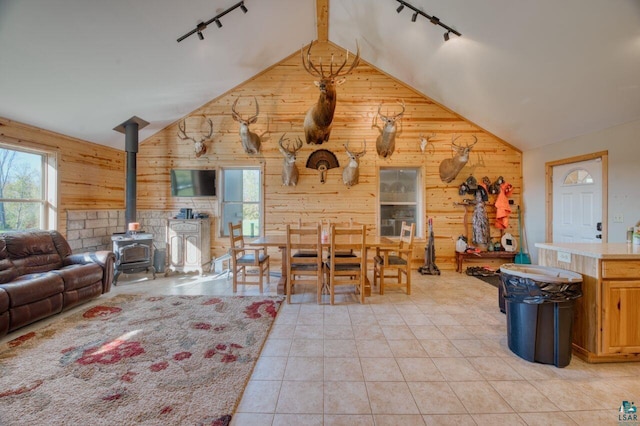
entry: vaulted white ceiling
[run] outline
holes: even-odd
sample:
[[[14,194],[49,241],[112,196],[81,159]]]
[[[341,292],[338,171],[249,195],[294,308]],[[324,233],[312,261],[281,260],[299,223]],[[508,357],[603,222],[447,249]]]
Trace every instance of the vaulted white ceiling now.
[[[397,14],[397,0],[329,0],[328,40],[353,52],[357,40],[364,60],[524,151],[634,120],[640,119],[640,0],[410,0],[413,5],[463,33],[443,42],[444,29],[419,16],[415,23],[408,8]],[[134,115],[152,123],[140,132],[142,140],[295,52],[318,37],[315,0],[244,0],[249,13],[236,9],[221,19],[222,29],[213,24],[203,31],[204,41],[194,35],[178,43],[176,39],[240,0],[191,0],[185,3],[172,0],[0,0],[0,116],[100,144],[123,148],[123,136],[111,129]]]

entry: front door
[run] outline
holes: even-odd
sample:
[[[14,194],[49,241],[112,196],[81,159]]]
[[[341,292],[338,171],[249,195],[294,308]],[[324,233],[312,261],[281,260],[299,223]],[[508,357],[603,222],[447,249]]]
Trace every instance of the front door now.
[[[602,158],[596,158],[590,160],[572,163],[557,165],[553,167],[553,242],[574,242],[597,243],[602,242],[602,212]]]

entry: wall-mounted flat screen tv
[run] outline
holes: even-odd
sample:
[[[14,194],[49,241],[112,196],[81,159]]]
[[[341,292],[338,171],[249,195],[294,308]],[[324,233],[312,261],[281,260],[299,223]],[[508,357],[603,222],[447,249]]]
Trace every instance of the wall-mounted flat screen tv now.
[[[216,196],[216,170],[198,170],[176,169],[171,169],[171,192],[172,196],[185,197],[206,197]]]

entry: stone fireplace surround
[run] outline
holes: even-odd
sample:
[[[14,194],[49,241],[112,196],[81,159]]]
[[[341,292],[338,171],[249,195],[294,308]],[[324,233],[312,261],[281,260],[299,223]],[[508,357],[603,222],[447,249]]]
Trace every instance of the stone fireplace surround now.
[[[124,209],[116,209],[112,210],[67,210],[67,233],[66,238],[74,253],[98,250],[112,250],[112,242],[111,237],[113,233],[125,232],[127,228]],[[138,210],[136,214],[136,221],[140,223],[142,231],[153,234],[154,247],[163,250],[166,246],[166,220],[177,215],[179,211],[167,210]]]

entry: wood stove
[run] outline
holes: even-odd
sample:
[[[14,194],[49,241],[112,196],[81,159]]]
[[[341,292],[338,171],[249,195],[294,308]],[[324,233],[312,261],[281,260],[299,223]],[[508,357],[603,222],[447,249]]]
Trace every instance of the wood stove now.
[[[150,123],[134,116],[114,128],[115,131],[125,134],[126,168],[125,217],[129,232],[124,233],[117,233],[112,235],[113,248],[116,258],[113,285],[116,285],[117,279],[122,272],[131,273],[146,271],[152,273],[155,280],[155,269],[153,265],[153,234],[140,232],[140,224],[136,222],[136,199],[137,185],[136,172],[137,167],[136,156],[138,149],[138,131]]]
[[[154,280],[156,278],[155,271],[153,264],[153,235],[149,233],[138,233],[129,232],[125,233],[112,235],[113,251],[116,257],[114,278],[112,284],[116,285],[119,274],[124,273],[151,272]]]

